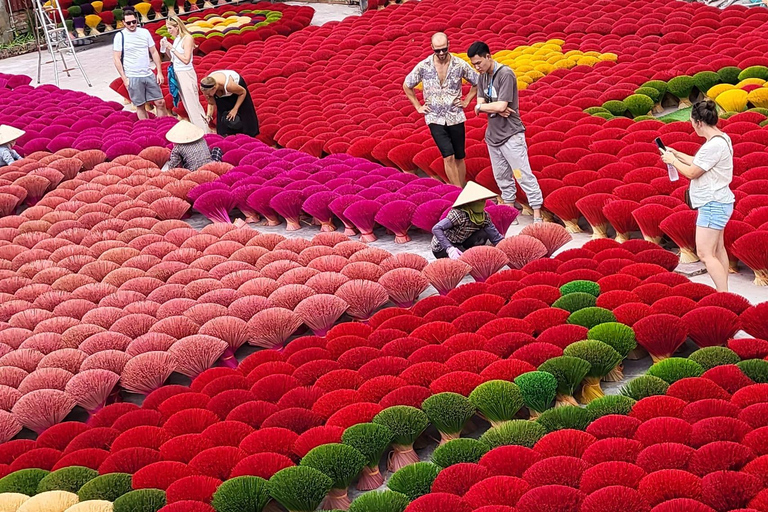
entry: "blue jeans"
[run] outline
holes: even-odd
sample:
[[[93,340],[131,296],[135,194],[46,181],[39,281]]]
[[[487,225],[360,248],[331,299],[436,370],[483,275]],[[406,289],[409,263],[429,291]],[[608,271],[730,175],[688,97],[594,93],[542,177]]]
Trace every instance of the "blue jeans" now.
[[[723,203],[712,201],[707,203],[698,209],[698,215],[696,225],[700,227],[708,228],[718,230],[724,229],[734,210],[734,203]]]

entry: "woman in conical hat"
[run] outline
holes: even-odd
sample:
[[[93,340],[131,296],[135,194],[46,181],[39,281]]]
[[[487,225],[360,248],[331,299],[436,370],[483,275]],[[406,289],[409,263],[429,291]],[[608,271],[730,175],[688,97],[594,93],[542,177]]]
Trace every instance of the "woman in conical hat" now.
[[[458,259],[463,251],[475,246],[484,245],[489,241],[494,245],[498,244],[503,238],[494,225],[485,209],[487,199],[493,198],[497,195],[488,189],[470,180],[464,188],[446,217],[435,225],[432,230],[433,236],[431,248],[436,258],[445,258]]]
[[[15,141],[25,134],[25,131],[8,125],[0,125],[0,167],[12,164],[14,162],[23,159],[16,151],[12,149]]]
[[[194,171],[206,164],[214,160],[221,161],[221,152],[219,148],[209,149],[204,137],[205,133],[203,129],[187,121],[181,120],[167,132],[166,137],[168,141],[174,144],[168,164],[169,168],[181,167]]]

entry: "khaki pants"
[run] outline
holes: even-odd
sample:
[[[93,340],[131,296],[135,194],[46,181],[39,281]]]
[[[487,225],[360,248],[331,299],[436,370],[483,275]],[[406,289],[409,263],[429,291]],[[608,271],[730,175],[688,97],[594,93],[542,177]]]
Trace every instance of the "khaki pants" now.
[[[210,129],[205,118],[205,112],[199,100],[199,93],[197,76],[194,70],[175,70],[179,85],[181,99],[188,116],[191,123],[203,129],[205,133],[209,133]]]

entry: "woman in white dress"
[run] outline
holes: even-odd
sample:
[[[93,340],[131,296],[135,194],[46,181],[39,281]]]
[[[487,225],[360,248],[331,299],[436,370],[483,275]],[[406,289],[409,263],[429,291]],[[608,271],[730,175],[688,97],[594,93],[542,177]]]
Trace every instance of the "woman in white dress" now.
[[[173,43],[164,49],[170,59],[178,82],[180,97],[191,123],[203,129],[206,133],[210,132],[208,121],[199,99],[198,79],[193,64],[193,54],[195,46],[194,38],[180,19],[172,14],[166,21],[166,28],[173,38]]]

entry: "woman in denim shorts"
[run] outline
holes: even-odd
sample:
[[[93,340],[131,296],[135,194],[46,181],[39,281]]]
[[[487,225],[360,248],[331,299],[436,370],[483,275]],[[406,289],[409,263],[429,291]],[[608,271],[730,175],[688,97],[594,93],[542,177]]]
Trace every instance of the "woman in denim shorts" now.
[[[691,180],[689,190],[691,208],[698,209],[696,236],[697,255],[704,264],[718,291],[728,292],[728,281],[729,263],[724,244],[723,231],[733,212],[735,197],[729,186],[733,177],[733,147],[729,136],[717,128],[718,116],[715,104],[710,98],[694,104],[691,114],[691,122],[696,133],[707,140],[694,156],[687,155],[673,149],[669,149],[661,155],[665,163],[673,165],[680,173]]]

